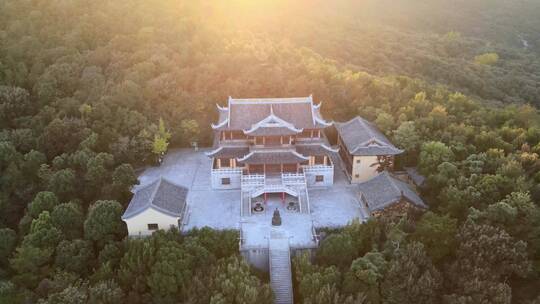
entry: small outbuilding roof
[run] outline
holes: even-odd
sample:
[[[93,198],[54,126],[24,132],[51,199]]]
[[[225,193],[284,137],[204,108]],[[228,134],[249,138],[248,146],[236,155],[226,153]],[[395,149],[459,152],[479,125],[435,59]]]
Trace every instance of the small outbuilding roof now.
[[[350,154],[360,156],[393,155],[399,154],[403,152],[403,150],[399,149],[393,145],[383,133],[379,131],[375,125],[368,121],[358,116],[346,122],[342,123],[335,123],[337,131],[343,142]]]
[[[137,190],[134,195],[122,217],[122,219],[128,219],[150,208],[154,209],[165,214],[176,217],[180,217],[186,205],[186,198],[188,193],[188,189],[182,186],[177,185],[169,181],[162,177],[160,177],[151,183]]]
[[[422,186],[424,183],[426,179],[425,177],[418,172],[417,168],[413,167],[404,167],[405,170],[410,178],[414,184],[418,186]]]
[[[427,207],[417,193],[406,183],[392,176],[386,171],[384,171],[371,179],[358,185],[360,191],[361,197],[366,204],[370,212],[383,209],[403,199],[420,208],[425,208]]]

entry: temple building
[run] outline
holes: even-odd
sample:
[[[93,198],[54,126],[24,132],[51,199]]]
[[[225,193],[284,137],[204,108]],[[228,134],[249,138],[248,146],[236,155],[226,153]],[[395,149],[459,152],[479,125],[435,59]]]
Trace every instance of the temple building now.
[[[218,123],[211,125],[215,133],[214,149],[206,154],[212,159],[211,181],[213,189],[242,189],[242,205],[246,202],[245,212],[251,212],[250,203],[259,196],[265,202],[268,194],[277,193],[281,195],[284,201],[289,197],[293,197],[300,212],[309,213],[309,205],[307,187],[326,186],[333,186],[334,166],[330,155],[339,151],[330,147],[323,130],[332,125],[321,117],[320,110],[321,104],[314,104],[311,96],[299,98],[280,98],[234,99],[229,97],[227,107],[218,106],[219,116]]]
[[[401,216],[407,213],[408,209],[426,209],[427,207],[420,197],[409,184],[393,176],[387,172],[387,170],[370,179],[358,185],[360,200],[372,216],[376,217],[381,215],[392,216]]]
[[[384,134],[380,132],[374,124],[358,116],[346,122],[345,123],[334,123],[338,134],[338,140],[339,152],[345,169],[351,183],[360,183],[369,180],[381,172],[387,170],[392,170],[394,163],[394,156],[403,153],[403,150],[397,148],[388,140]]]
[[[186,204],[186,200],[188,189],[182,186],[176,184],[162,177],[160,177],[149,184],[142,187],[135,191],[134,195],[129,205],[122,216],[122,220],[126,223],[128,230],[129,236],[147,236],[160,229],[165,230],[172,228],[181,229],[180,224],[185,214]]]

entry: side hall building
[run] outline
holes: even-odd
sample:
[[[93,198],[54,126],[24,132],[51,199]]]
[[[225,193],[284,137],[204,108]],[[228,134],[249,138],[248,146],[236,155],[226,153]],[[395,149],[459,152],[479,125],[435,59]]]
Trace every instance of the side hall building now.
[[[338,135],[338,140],[339,152],[345,169],[351,183],[359,183],[367,181],[376,176],[383,171],[393,169],[394,161],[395,156],[404,152],[404,151],[394,146],[383,133],[379,131],[375,125],[361,117],[357,116],[347,122],[335,124]]]

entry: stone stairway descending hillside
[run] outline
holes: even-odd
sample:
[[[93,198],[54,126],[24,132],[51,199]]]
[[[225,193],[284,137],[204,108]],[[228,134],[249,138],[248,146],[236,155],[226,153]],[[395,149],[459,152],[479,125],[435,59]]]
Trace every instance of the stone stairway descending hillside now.
[[[307,188],[303,188],[298,190],[298,194],[299,194],[298,198],[300,210],[299,211],[300,213],[304,213],[309,214],[310,212],[309,197]]]
[[[251,195],[249,191],[241,191],[241,216],[247,216],[251,215],[251,209],[250,211],[251,205]]]
[[[293,304],[293,292],[290,253],[289,240],[287,235],[278,229],[273,228],[270,234],[269,245],[269,259],[270,281],[272,289],[274,293],[276,304]]]

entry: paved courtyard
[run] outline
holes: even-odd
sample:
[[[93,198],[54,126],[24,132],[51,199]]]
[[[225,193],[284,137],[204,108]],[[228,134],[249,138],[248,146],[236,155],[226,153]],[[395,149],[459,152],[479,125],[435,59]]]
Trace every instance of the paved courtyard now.
[[[204,154],[207,149],[196,151],[192,149],[176,149],[168,152],[161,166],[146,168],[139,177],[140,184],[135,188],[145,185],[162,176],[177,184],[188,188],[188,210],[182,230],[186,231],[196,227],[201,228],[206,226],[216,229],[241,229],[246,246],[267,246],[267,237],[270,231],[272,214],[275,208],[279,209],[283,222],[281,229],[287,233],[292,247],[309,247],[313,242],[312,227],[338,227],[343,226],[355,219],[365,220],[367,214],[357,199],[357,191],[355,186],[349,184],[345,175],[341,169],[338,158],[334,158],[335,171],[334,186],[322,188],[308,188],[311,214],[302,214],[288,211],[277,197],[271,197],[263,213],[244,217],[240,217],[240,190],[212,190],[211,185],[211,159]]]

